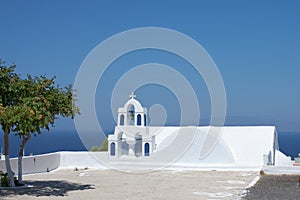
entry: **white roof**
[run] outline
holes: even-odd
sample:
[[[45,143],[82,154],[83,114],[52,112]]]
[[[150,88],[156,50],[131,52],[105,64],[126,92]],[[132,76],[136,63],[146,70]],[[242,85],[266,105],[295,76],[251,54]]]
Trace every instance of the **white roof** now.
[[[178,138],[186,136],[192,138],[191,134],[193,135],[193,139],[188,143],[184,143],[187,147],[181,151],[185,151],[176,163],[180,164],[209,165],[213,166],[216,165],[252,166],[262,166],[264,161],[264,157],[269,156],[270,162],[273,162],[275,151],[278,147],[276,128],[273,126],[239,126],[217,127],[205,126],[207,127],[180,127],[149,127],[149,133],[157,135],[156,138],[157,149],[155,153],[159,154],[159,152],[171,145]],[[216,127],[221,132],[217,133],[213,131]],[[182,148],[177,143],[177,148]],[[204,152],[208,154],[203,154]]]

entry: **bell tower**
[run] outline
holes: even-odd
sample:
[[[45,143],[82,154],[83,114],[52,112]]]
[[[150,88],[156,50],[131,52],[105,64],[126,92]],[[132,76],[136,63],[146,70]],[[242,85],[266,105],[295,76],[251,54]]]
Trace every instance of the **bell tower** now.
[[[129,100],[123,106],[118,109],[118,116],[117,125],[115,128],[114,134],[108,136],[109,148],[109,154],[111,158],[115,157],[126,156],[133,158],[143,156],[150,156],[155,148],[155,135],[149,134],[149,129],[147,123],[147,108],[143,107],[140,102],[136,99],[136,95],[132,92],[129,96]]]
[[[140,102],[135,99],[137,97],[136,96],[133,92],[129,95],[130,99],[125,103],[124,107],[122,107],[118,109],[118,126],[147,126],[147,109],[141,106]]]

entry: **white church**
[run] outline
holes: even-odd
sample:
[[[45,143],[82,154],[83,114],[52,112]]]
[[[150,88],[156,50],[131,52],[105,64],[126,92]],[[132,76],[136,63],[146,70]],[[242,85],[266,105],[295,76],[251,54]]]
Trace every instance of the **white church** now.
[[[109,155],[112,156],[123,156],[123,155],[140,157],[141,156],[150,156],[155,148],[155,135],[150,133],[147,124],[147,108],[143,107],[140,102],[135,99],[136,96],[132,93],[129,100],[125,104],[124,106],[118,109],[118,121],[113,135],[108,135],[109,147]]]
[[[164,126],[160,127],[156,126],[148,126],[147,121],[147,109],[137,100],[135,95],[132,92],[129,99],[122,107],[118,109],[118,121],[113,134],[108,136],[108,155],[110,159],[128,159],[135,160],[156,158],[153,162],[158,160],[168,162],[167,159],[174,161],[173,166],[192,166],[199,167],[203,166],[242,167],[257,167],[265,165],[290,165],[291,159],[279,151],[277,132],[275,126],[227,126],[223,127],[205,126]]]

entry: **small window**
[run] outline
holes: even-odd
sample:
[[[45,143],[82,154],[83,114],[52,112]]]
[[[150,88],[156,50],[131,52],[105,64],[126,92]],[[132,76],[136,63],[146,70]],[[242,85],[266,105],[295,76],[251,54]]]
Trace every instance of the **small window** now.
[[[115,156],[115,144],[113,141],[110,145],[110,154],[111,156]]]
[[[124,116],[123,113],[120,117],[120,125],[124,125]]]
[[[139,113],[137,116],[137,125],[140,126],[141,126],[141,122],[142,124],[141,119],[141,115]]]
[[[144,148],[145,146],[144,154],[145,156],[149,156],[150,148],[150,147],[149,143],[145,143],[145,144]]]

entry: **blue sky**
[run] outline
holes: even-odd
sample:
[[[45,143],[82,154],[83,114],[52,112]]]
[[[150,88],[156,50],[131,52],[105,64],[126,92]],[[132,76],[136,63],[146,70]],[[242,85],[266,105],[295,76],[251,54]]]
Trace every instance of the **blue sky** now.
[[[0,15],[0,58],[4,60],[9,64],[17,63],[17,73],[26,74],[56,76],[58,84],[65,85],[74,82],[79,67],[91,50],[102,41],[117,33],[130,29],[142,27],[162,27],[172,29],[186,34],[202,45],[210,55],[218,67],[226,87],[228,124],[275,124],[279,130],[293,130],[300,131],[300,61],[300,1],[289,1],[175,1],[35,1],[0,1],[1,10]],[[119,67],[151,62],[166,63],[174,67],[181,62],[178,58],[155,51],[143,51],[117,60],[111,67],[103,81],[99,83],[96,98],[97,103],[96,107],[100,123],[106,130],[112,130],[114,125],[112,116],[108,109],[111,89],[116,80],[122,73]],[[176,100],[168,91],[156,86],[148,86],[137,90],[138,97],[148,106],[159,102],[154,97],[156,92],[161,90],[161,102],[167,110],[177,106]],[[198,97],[201,101],[203,119],[208,118],[210,113],[209,104],[209,95],[205,89],[205,85],[201,83],[196,88]],[[66,129],[74,127],[72,120],[58,120],[57,129]],[[167,120],[168,124],[176,124],[178,120],[178,112],[177,107]],[[191,82],[197,79],[192,77]],[[190,72],[185,71],[186,75]]]

